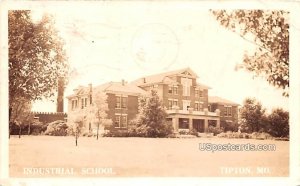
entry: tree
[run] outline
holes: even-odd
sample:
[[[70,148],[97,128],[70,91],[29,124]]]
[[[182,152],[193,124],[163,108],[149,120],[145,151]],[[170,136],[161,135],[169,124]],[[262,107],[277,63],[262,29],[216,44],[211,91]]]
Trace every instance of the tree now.
[[[274,110],[273,110],[271,114],[268,116],[268,120],[270,125],[270,134],[275,137],[285,137],[289,136],[289,112],[282,110],[284,109],[278,108]]]
[[[10,126],[9,131],[10,129],[11,131],[11,126],[13,123],[19,126],[19,138],[21,138],[22,128],[23,125],[28,124],[29,124],[29,129],[27,130],[30,130],[30,124],[33,122],[34,116],[31,112],[31,102],[26,99],[22,98],[18,98],[15,102],[11,103],[12,110],[11,115]],[[31,131],[28,131],[28,135],[30,132]],[[10,131],[9,132],[9,137],[10,135]]]
[[[73,128],[74,133],[75,137],[75,141],[76,147],[78,144],[78,139],[84,128],[84,121],[85,121],[87,116],[85,115],[87,114],[82,111],[83,110],[77,109],[74,111],[72,111],[72,113],[68,118],[68,123],[70,123]]]
[[[142,129],[145,134],[146,137],[164,137],[173,132],[173,129],[171,124],[167,122],[166,121],[167,114],[159,97],[156,90],[151,90],[150,98],[142,97],[139,100],[139,113],[137,117],[136,126],[138,129],[136,130]]]
[[[246,98],[244,102],[242,107],[240,111],[240,115],[241,119],[240,118],[241,123],[241,127],[245,130],[249,132],[258,132],[265,127],[264,119],[265,115],[265,110],[262,106],[261,103],[254,98]]]
[[[245,53],[243,67],[248,70],[258,75],[264,76],[269,83],[274,86],[283,89],[283,95],[288,97],[289,79],[289,25],[288,20],[289,16],[289,12],[281,10],[214,10],[212,13],[220,24],[226,28],[240,35],[244,39],[256,45],[256,51],[251,56]]]
[[[87,111],[88,121],[96,123],[97,127],[97,139],[98,141],[99,131],[100,125],[107,127],[111,125],[112,125],[112,121],[109,119],[107,119],[108,104],[107,103],[107,94],[102,91],[97,91],[97,90],[93,92],[92,100],[93,100],[92,104],[88,106]]]
[[[63,41],[58,34],[54,27],[54,21],[49,15],[45,15],[39,22],[34,23],[31,18],[30,10],[11,10],[8,14],[8,27],[9,61],[9,113],[13,112],[14,107],[12,105],[16,103],[20,99],[24,99],[30,101],[39,100],[43,98],[48,98],[54,95],[54,93],[57,88],[57,82],[60,77],[64,77],[66,82],[69,67],[66,58]]]

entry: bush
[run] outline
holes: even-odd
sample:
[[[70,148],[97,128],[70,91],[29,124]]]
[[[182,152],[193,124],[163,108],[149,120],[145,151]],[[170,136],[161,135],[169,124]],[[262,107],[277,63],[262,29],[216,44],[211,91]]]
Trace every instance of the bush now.
[[[192,129],[189,133],[190,135],[194,135],[194,136],[198,137],[198,131],[196,129]]]
[[[183,130],[181,129],[180,131],[180,128],[178,133],[181,135],[188,135],[189,133],[189,131],[187,129]]]
[[[209,126],[207,132],[208,133],[214,133],[212,134],[217,135],[225,131],[224,130],[222,127],[220,128],[212,126]]]
[[[104,137],[135,137],[133,136],[129,136],[129,134],[128,130],[110,130],[109,132],[104,134]]]
[[[126,135],[124,131],[116,133],[116,134],[113,135],[118,135],[118,137],[167,137],[171,134],[173,133],[173,129],[172,122],[168,121],[167,121],[162,125],[159,126],[159,128],[152,128],[148,126],[141,124],[139,124],[138,120],[133,120],[129,122],[128,130],[126,131]]]
[[[35,135],[39,135],[44,133],[47,129],[48,124],[44,124],[41,122],[38,121],[34,122],[32,125],[31,123],[30,129],[31,127],[30,134]]]
[[[68,135],[68,128],[69,128],[67,124],[63,121],[61,120],[57,120],[59,121],[55,121],[48,124],[47,129],[45,132],[45,135],[58,136],[64,136]]]

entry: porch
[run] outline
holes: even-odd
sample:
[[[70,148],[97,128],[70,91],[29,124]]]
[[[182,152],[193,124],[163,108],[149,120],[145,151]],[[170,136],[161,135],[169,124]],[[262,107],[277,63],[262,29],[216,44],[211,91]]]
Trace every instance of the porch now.
[[[195,111],[191,108],[188,109],[190,110],[181,110],[175,109],[171,110],[167,110],[168,116],[168,120],[172,121],[173,129],[174,127],[174,132],[177,133],[181,130],[186,130],[190,131],[190,130],[194,129],[198,132],[203,133],[203,132],[207,132],[208,127],[211,125],[220,128],[220,112],[218,109],[214,112],[209,112],[208,109],[204,109],[204,111]]]

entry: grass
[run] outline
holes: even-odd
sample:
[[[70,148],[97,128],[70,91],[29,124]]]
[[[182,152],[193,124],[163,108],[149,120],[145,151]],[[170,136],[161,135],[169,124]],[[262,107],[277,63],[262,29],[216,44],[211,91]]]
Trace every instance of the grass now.
[[[23,168],[46,168],[48,167],[73,168],[75,173],[67,176],[92,176],[98,177],[113,176],[161,176],[159,177],[170,176],[188,177],[211,176],[289,176],[289,141],[241,139],[201,138],[178,139],[174,138],[101,138],[97,140],[94,138],[84,137],[80,137],[76,148],[74,137],[35,136],[24,136],[20,139],[16,136],[12,136],[9,142],[10,174],[11,177],[26,177],[23,172]],[[236,144],[276,144],[276,151],[236,151],[208,152],[199,150],[199,143],[210,143],[223,144],[227,143]],[[112,168],[112,174],[96,174],[82,175],[83,168]],[[259,167],[263,167],[269,170],[266,174],[260,174],[255,170]],[[226,172],[222,171],[222,167],[226,167],[232,170],[240,170],[237,172]],[[245,173],[239,169],[250,168],[252,173]],[[31,175],[28,177],[38,177],[46,175]],[[65,176],[67,175],[47,175],[47,177],[56,176]]]

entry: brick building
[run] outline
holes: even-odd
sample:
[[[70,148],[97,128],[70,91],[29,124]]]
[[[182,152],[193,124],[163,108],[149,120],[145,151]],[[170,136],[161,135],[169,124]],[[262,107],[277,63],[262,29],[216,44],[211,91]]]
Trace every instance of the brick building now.
[[[70,118],[76,109],[85,109],[88,105],[92,103],[92,97],[93,92],[100,91],[104,92],[107,96],[108,109],[107,114],[108,119],[111,119],[113,123],[113,127],[117,129],[126,129],[129,121],[135,118],[135,117],[138,112],[138,97],[141,95],[146,93],[144,90],[132,84],[129,84],[123,80],[122,82],[111,82],[103,84],[99,86],[94,87],[90,83],[88,87],[80,86],[72,91],[74,91],[73,95],[68,96],[68,115]],[[86,130],[91,130],[90,122],[86,121],[84,124]]]
[[[110,82],[97,87],[92,88],[92,84],[87,87],[80,87],[74,90],[74,94],[68,97],[69,102],[68,111],[68,115],[72,114],[72,109],[76,108],[78,104],[85,105],[90,102],[89,98],[93,90],[97,89],[101,90],[107,94],[107,100],[109,109],[108,114],[108,118],[113,120],[113,124],[115,128],[126,128],[129,120],[134,119],[138,111],[138,96],[147,94],[152,89],[156,89],[158,94],[167,110],[168,115],[167,120],[172,121],[175,132],[182,130],[188,130],[195,129],[199,132],[205,132],[210,124],[211,125],[221,128],[221,123],[228,122],[237,122],[238,110],[238,104],[222,98],[216,97],[209,97],[209,91],[210,87],[201,83],[197,82],[198,76],[189,68],[177,70],[140,78],[130,83],[123,82]]]

